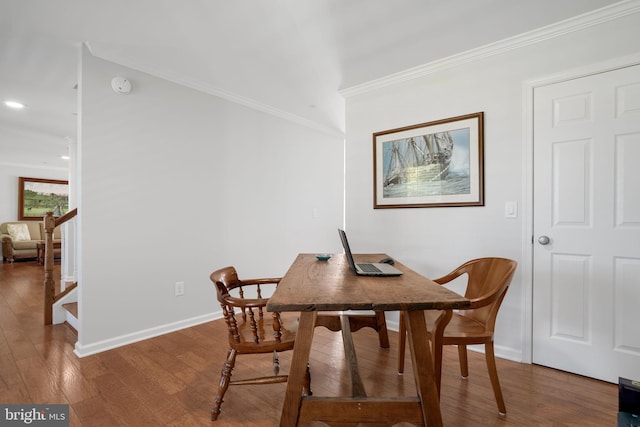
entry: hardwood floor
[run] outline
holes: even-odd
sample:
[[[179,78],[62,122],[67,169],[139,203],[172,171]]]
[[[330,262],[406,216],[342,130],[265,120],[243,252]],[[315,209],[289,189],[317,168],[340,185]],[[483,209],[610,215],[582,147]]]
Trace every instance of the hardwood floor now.
[[[43,267],[34,262],[24,261],[0,265],[0,403],[70,404],[70,426],[277,426],[285,388],[284,384],[229,387],[218,421],[209,422],[209,413],[226,353],[226,326],[222,320],[216,321],[80,359],[72,353],[76,337],[66,325],[43,326]],[[441,404],[444,426],[616,426],[618,386],[550,369],[498,359],[497,364],[508,413],[504,418],[498,414],[482,354],[470,352],[470,377],[466,380],[459,379],[456,348],[445,348],[443,368]],[[410,359],[407,354],[405,375],[397,376],[397,333],[390,331],[391,349],[379,349],[377,336],[371,329],[365,329],[353,334],[362,378],[369,396],[415,395]],[[312,388],[315,396],[349,393],[340,333],[333,333],[320,328],[316,330],[311,359]],[[233,378],[241,378],[249,372],[269,372],[271,357],[267,355],[257,363],[249,356],[239,357]],[[282,372],[287,372],[291,355],[285,352],[281,356]]]

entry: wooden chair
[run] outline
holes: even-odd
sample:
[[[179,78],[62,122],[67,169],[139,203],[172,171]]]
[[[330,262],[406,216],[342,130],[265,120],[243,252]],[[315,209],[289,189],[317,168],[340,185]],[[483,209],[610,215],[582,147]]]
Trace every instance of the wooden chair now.
[[[214,283],[225,321],[228,327],[229,350],[222,370],[217,393],[211,412],[211,420],[215,421],[220,413],[220,408],[229,385],[266,384],[286,382],[289,375],[279,375],[278,352],[293,350],[298,321],[295,313],[286,316],[276,312],[270,313],[264,309],[269,299],[262,296],[264,285],[277,285],[281,278],[267,278],[247,280],[240,280],[234,267],[225,267],[212,273],[209,278]],[[237,355],[265,354],[263,353],[273,353],[273,375],[232,381],[231,377]],[[307,368],[307,381],[304,394],[311,395],[309,372]]]
[[[442,345],[457,345],[458,349],[461,374],[463,378],[468,378],[467,345],[484,344],[487,367],[500,414],[506,414],[506,408],[499,383],[495,360],[493,340],[495,323],[499,308],[513,277],[517,264],[514,260],[499,258],[481,258],[466,262],[452,272],[434,281],[442,285],[448,283],[462,275],[467,274],[467,284],[465,296],[471,300],[471,308],[454,312],[448,310],[440,312],[433,310],[424,311],[430,340],[433,346],[434,362],[434,373],[438,391],[440,390],[442,363]],[[404,369],[404,360],[406,329],[403,316],[401,315],[399,329],[400,336],[398,373],[402,373]]]

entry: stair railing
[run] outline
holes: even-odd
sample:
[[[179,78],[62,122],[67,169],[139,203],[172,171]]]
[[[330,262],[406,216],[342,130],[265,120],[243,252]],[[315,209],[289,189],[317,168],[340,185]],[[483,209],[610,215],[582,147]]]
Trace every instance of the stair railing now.
[[[73,218],[77,215],[77,209],[73,209],[60,217],[54,217],[52,212],[48,212],[44,218],[45,242],[44,267],[45,272],[44,285],[45,289],[44,312],[44,321],[45,325],[51,325],[53,322],[53,305],[78,286],[76,282],[68,286],[64,290],[57,294],[54,277],[54,247],[53,236],[55,228]]]

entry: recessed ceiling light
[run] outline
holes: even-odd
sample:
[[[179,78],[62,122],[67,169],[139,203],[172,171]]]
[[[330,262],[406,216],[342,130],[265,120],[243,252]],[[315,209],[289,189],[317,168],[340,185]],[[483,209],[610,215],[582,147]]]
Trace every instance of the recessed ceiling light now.
[[[25,105],[19,102],[13,101],[5,101],[4,104],[8,107],[14,109],[22,109],[26,106]]]
[[[62,154],[61,159],[65,160],[69,160],[71,158],[67,155],[63,155]]]

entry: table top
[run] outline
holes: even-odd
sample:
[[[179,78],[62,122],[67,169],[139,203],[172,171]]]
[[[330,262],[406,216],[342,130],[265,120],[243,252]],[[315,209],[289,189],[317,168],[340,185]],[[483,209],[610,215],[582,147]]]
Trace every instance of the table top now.
[[[381,277],[359,276],[351,271],[344,254],[334,254],[329,261],[318,261],[313,254],[299,254],[279,284],[267,305],[267,311],[330,311],[359,310],[404,311],[434,309],[462,309],[470,306],[469,300],[450,290],[415,272],[396,260],[394,266],[402,271],[404,275],[392,277]],[[389,255],[383,254],[354,254],[355,262],[377,262]]]

